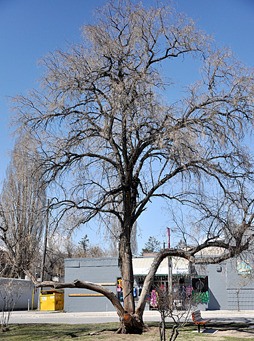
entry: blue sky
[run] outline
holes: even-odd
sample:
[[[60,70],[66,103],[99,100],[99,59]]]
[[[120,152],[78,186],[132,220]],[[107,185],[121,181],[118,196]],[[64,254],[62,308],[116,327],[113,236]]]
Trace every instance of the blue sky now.
[[[42,70],[38,64],[39,59],[55,49],[65,49],[69,43],[75,43],[81,40],[80,28],[83,24],[91,22],[94,9],[104,4],[106,0],[11,0],[0,0],[0,132],[0,188],[5,175],[14,139],[10,125],[13,113],[9,104],[9,97],[19,94],[26,94],[30,88],[38,87],[38,81],[42,74]],[[162,3],[172,3],[176,9],[187,14],[195,20],[198,26],[209,34],[213,35],[215,40],[219,45],[229,47],[235,52],[236,56],[250,67],[254,67],[254,0],[161,0]],[[147,213],[140,224],[149,227],[141,234],[140,243],[144,243],[150,235],[155,235],[162,241],[166,226],[170,223],[167,216],[158,211],[153,212],[152,220],[148,209]],[[157,228],[155,232],[154,228],[155,221]],[[145,5],[148,0],[144,0]]]

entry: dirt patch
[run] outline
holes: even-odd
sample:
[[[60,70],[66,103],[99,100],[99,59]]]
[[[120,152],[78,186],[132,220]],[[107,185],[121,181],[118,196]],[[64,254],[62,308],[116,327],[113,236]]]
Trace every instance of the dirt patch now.
[[[159,340],[159,335],[158,328],[149,328],[149,330],[145,332],[141,335],[131,335],[117,334],[110,331],[104,331],[97,333],[96,332],[93,336],[95,337],[94,340],[97,340],[96,335],[100,336],[100,340],[107,341],[133,341],[144,341],[142,340],[149,341],[155,341]]]

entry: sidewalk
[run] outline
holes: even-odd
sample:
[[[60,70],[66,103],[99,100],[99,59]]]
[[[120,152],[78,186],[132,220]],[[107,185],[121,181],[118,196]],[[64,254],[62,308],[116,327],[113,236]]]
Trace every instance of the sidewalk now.
[[[72,312],[44,311],[15,311],[11,313],[9,324],[38,323],[48,323],[71,324],[101,323],[112,322],[117,322],[120,320],[115,312]],[[213,321],[220,323],[226,323],[226,324],[235,322],[249,324],[254,322],[254,310],[239,311],[223,310],[217,310],[215,311],[202,311],[201,313],[202,317],[211,319]],[[145,311],[144,316],[144,322],[155,321],[160,321],[160,315],[158,311]]]
[[[117,316],[116,312],[72,312],[74,313],[68,312],[68,313],[56,311],[33,311],[12,311],[9,323],[14,324],[18,323],[19,324],[34,323],[38,324],[43,323],[43,324],[47,323],[62,324],[78,324],[95,323],[118,322],[119,320],[118,316]]]

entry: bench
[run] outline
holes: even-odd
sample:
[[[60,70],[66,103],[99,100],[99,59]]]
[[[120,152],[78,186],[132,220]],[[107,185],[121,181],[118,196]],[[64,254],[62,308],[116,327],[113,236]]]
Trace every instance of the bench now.
[[[202,324],[205,329],[205,324],[209,322],[211,320],[209,319],[204,319],[201,317],[201,313],[200,310],[195,310],[197,311],[192,312],[192,319],[194,323],[194,324],[198,326],[198,331],[200,334],[200,327]]]

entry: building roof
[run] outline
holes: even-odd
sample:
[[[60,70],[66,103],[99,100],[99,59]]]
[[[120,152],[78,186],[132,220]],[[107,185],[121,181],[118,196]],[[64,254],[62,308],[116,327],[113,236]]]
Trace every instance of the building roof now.
[[[133,258],[133,268],[134,274],[135,276],[142,275],[147,275],[152,263],[154,259],[154,257],[137,257]],[[172,273],[175,274],[188,274],[189,272],[189,265],[188,261],[182,258],[173,257],[172,260]],[[156,273],[156,275],[168,275],[168,258],[165,258],[161,263]]]

